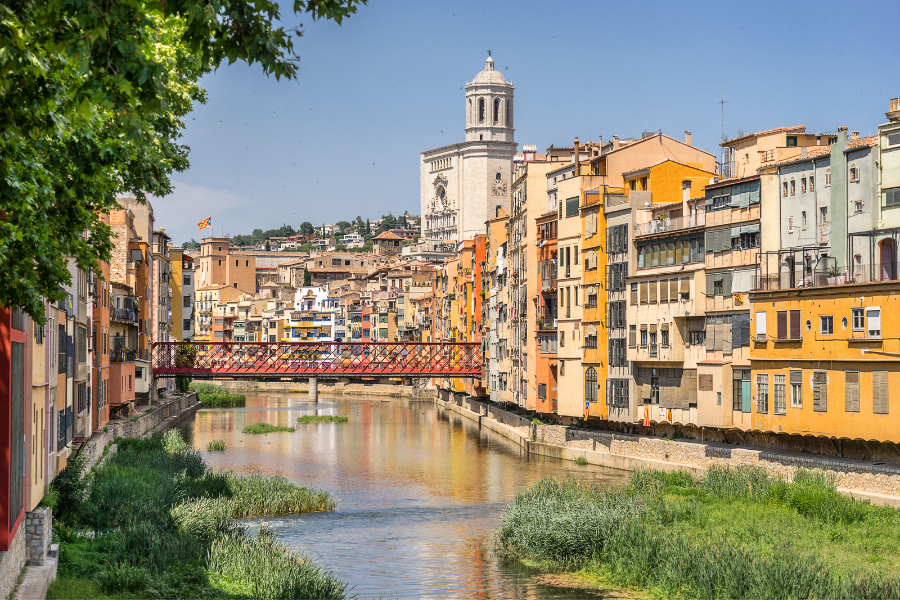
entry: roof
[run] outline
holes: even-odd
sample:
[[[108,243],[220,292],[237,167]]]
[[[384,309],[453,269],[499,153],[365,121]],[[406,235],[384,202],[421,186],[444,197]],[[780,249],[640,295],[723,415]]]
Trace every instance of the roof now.
[[[830,155],[831,150],[831,146],[812,146],[807,148],[807,155],[804,157],[798,156],[782,160],[775,163],[776,166],[783,165],[806,160],[821,156]]]
[[[649,169],[665,162],[670,159],[664,159],[646,166],[629,170],[622,173],[623,177],[629,174],[635,173]],[[676,160],[672,162],[677,162]]]
[[[490,55],[489,55],[485,63],[485,69],[477,74],[473,82],[477,84],[493,84],[506,85],[507,83],[502,73],[494,70],[494,62]]]
[[[867,137],[854,139],[848,141],[846,148],[847,150],[854,148],[868,146],[874,146],[878,145],[878,135]]]
[[[766,130],[744,135],[739,137],[723,141],[720,146],[732,145],[737,142],[743,141],[750,138],[782,132],[794,132],[801,129],[805,131],[805,125],[797,125],[799,126],[787,127],[783,127]]]
[[[404,239],[399,236],[391,231],[386,231],[373,238],[373,240],[399,240]]]

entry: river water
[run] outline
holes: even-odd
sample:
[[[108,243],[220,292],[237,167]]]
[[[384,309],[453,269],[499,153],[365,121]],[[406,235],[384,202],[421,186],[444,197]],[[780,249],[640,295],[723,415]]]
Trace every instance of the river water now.
[[[584,598],[587,591],[545,586],[534,579],[539,574],[514,561],[502,560],[491,551],[491,536],[506,505],[520,489],[546,476],[572,477],[606,485],[621,485],[628,476],[625,472],[523,454],[519,446],[469,420],[427,402],[359,396],[309,401],[304,394],[270,393],[247,397],[246,408],[201,410],[183,428],[196,448],[205,450],[208,440],[225,439],[227,451],[205,454],[210,466],[244,472],[278,473],[296,483],[330,491],[336,498],[336,512],[265,518],[265,522],[291,547],[310,555],[351,585],[350,593],[361,598]],[[297,427],[297,432],[262,435],[241,434],[243,427],[259,422]],[[348,416],[349,423],[299,425],[296,417],[308,414]]]

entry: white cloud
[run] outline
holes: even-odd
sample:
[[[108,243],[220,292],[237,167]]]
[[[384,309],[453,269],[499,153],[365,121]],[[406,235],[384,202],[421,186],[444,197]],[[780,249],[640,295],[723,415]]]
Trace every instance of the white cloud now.
[[[150,201],[153,207],[156,228],[162,227],[179,244],[194,238],[199,239],[201,235],[210,235],[210,231],[200,232],[197,228],[197,223],[210,216],[217,235],[221,234],[223,224],[228,234],[226,221],[232,221],[228,214],[234,209],[249,205],[252,201],[228,190],[218,190],[173,180],[173,192],[166,197],[151,197]]]

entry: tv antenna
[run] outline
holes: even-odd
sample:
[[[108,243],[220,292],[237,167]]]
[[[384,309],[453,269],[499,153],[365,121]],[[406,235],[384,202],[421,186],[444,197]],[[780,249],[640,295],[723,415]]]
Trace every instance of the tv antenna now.
[[[720,141],[725,141],[724,130],[724,104],[730,102],[724,100],[724,85],[722,85],[722,94],[721,99],[719,102],[721,106],[721,136]]]

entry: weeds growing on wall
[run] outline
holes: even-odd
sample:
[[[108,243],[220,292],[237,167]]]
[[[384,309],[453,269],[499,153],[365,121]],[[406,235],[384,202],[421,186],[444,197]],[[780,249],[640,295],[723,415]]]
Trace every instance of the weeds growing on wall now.
[[[244,476],[210,471],[198,453],[187,447],[176,431],[164,438],[116,440],[120,448],[91,478],[88,494],[73,513],[78,516],[56,525],[55,536],[60,542],[59,576],[51,587],[47,598],[88,598],[102,596],[121,598],[170,597],[223,598],[344,598],[345,585],[306,557],[293,554],[273,536],[250,536],[233,519],[237,517],[260,516],[334,509],[334,502],[327,493],[297,486],[280,477],[257,475]],[[228,560],[254,565],[254,575],[245,577],[216,555],[215,547],[239,553]]]
[[[757,598],[900,598],[900,510],[874,506],[839,494],[832,479],[820,473],[799,471],[791,482],[770,476],[764,469],[752,467],[714,467],[699,481],[683,472],[636,471],[625,490],[601,489],[569,481],[543,480],[519,493],[507,509],[496,534],[498,548],[504,554],[556,569],[587,569],[608,583],[649,590],[662,597]]]

